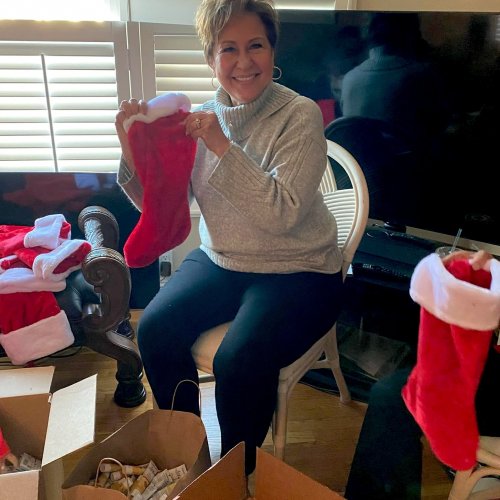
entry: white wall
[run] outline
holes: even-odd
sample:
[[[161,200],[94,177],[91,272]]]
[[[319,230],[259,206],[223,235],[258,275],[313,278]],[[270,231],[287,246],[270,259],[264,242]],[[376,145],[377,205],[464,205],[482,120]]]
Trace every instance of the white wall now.
[[[177,24],[182,24],[186,25],[193,24],[196,10],[201,0],[130,0],[130,12],[132,21]],[[335,8],[346,9],[353,0],[275,0],[276,7],[295,8],[300,8],[302,5],[309,9],[316,8],[333,9],[337,3],[339,5]]]
[[[194,24],[194,18],[196,10],[201,0],[130,0],[130,12],[132,21],[175,24],[190,25]]]
[[[385,10],[408,11],[466,11],[500,12],[500,0],[495,0],[274,0],[277,8],[297,8],[301,6],[308,8],[322,8],[342,10]],[[194,21],[194,15],[201,0],[130,0],[131,21],[192,25]]]
[[[198,232],[200,216],[198,211],[191,214],[191,230],[189,235],[187,239],[180,245],[174,249],[173,249],[170,257],[171,259],[171,264],[172,272],[176,270],[184,259],[187,254],[192,250],[199,247],[201,242],[200,243],[199,230]]]
[[[472,11],[477,12],[500,12],[500,4],[499,0],[350,0],[352,10],[385,10],[418,11],[461,11],[468,12]]]

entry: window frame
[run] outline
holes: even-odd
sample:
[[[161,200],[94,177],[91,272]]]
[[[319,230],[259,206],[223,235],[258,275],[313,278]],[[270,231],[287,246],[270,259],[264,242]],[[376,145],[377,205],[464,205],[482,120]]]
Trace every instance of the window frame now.
[[[100,22],[90,21],[75,22],[67,21],[52,21],[0,20],[0,40],[14,43],[19,42],[28,42],[38,43],[49,42],[72,43],[78,42],[87,43],[112,43],[113,47],[115,68],[116,86],[118,102],[130,98],[129,58],[128,56],[127,27],[125,22],[115,21]],[[14,168],[8,170],[16,172],[30,171],[30,169]],[[52,172],[56,171],[56,162],[54,162]],[[104,170],[101,168],[95,168],[96,172]],[[117,159],[115,171],[118,167],[118,157]],[[86,169],[83,171],[95,171]]]

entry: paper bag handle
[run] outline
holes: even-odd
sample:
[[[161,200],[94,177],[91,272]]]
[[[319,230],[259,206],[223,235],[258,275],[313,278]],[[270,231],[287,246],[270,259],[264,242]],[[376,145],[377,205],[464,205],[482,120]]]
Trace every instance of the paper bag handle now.
[[[106,457],[101,459],[98,465],[95,478],[94,485],[97,489],[97,482],[100,470],[101,464],[106,461],[114,462],[115,463],[120,466],[121,469],[124,474],[124,477],[127,477],[125,473],[124,472],[124,467],[122,463],[116,459],[115,459],[111,457]],[[126,483],[127,487],[127,494],[126,498],[129,500],[131,498],[130,493],[130,489],[129,484],[127,479]]]
[[[198,384],[194,381],[190,379],[184,379],[180,381],[179,381],[175,388],[172,398],[171,411],[172,413],[174,410],[174,406],[175,398],[177,390],[181,384],[185,382],[189,382],[195,385],[198,390],[199,399],[200,417],[201,415],[201,402],[202,404],[201,390]]]

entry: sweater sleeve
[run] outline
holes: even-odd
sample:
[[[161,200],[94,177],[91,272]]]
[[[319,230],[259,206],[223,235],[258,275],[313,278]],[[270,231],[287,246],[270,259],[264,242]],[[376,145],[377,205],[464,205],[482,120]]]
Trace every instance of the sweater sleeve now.
[[[122,157],[120,161],[118,174],[117,178],[117,182],[129,199],[139,211],[142,211],[143,193],[143,188],[138,177],[135,173],[131,173],[123,157]]]
[[[315,199],[319,195],[318,190],[326,165],[326,141],[324,136],[322,116],[318,106],[314,102],[302,97],[293,101],[274,116],[268,117],[262,125],[271,129],[265,142],[253,145],[254,154],[250,153],[250,148],[243,148],[233,143],[221,159],[208,180],[209,184],[235,208],[250,223],[271,234],[282,234],[299,224],[309,211]],[[259,150],[265,151],[262,155]]]

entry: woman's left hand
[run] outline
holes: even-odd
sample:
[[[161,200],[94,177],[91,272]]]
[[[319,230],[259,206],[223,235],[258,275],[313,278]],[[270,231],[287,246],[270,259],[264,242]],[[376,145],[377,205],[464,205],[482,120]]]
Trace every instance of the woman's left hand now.
[[[214,153],[220,158],[230,148],[230,140],[224,135],[215,112],[201,112],[194,112],[189,115],[185,121],[186,129],[186,134],[191,136],[194,139],[202,138],[207,148]]]
[[[487,261],[493,258],[493,256],[484,250],[474,251],[461,250],[457,250],[442,259],[444,264],[447,264],[455,260],[462,259],[468,259],[470,262],[473,269],[476,270],[480,269],[484,267]]]

